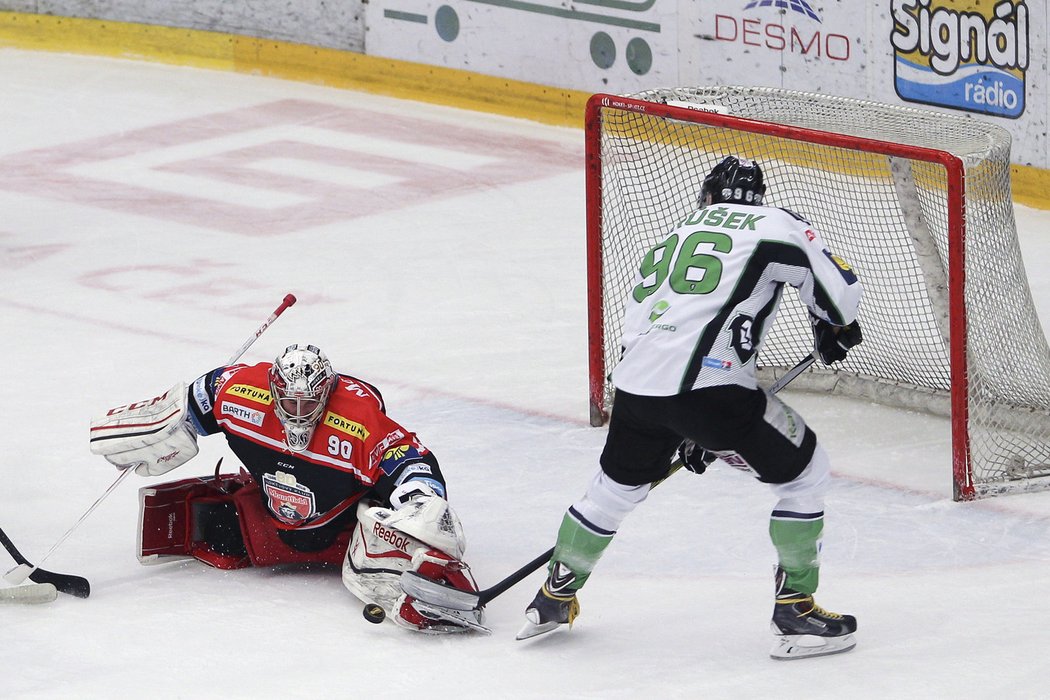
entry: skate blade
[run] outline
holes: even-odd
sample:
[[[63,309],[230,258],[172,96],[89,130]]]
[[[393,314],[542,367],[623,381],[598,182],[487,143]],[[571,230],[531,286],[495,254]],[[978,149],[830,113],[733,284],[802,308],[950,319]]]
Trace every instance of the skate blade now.
[[[836,637],[822,637],[814,635],[778,635],[770,654],[773,659],[782,660],[790,660],[823,656],[847,652],[851,650],[857,645],[852,633]]]
[[[534,622],[529,614],[532,610],[526,611],[526,621],[524,625],[516,635],[516,640],[525,640],[549,633],[563,627],[567,629],[572,626],[567,623],[563,623],[554,621],[543,623]]]

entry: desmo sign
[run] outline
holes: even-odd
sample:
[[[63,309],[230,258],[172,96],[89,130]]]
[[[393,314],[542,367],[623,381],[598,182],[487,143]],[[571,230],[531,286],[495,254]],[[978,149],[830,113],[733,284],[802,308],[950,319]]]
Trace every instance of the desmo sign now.
[[[761,47],[774,51],[813,55],[839,61],[849,61],[851,54],[851,45],[848,36],[834,33],[822,33],[818,28],[811,31],[792,26],[787,27],[782,24],[770,22],[755,18],[740,18],[729,15],[715,14],[715,40],[739,43],[750,46]]]

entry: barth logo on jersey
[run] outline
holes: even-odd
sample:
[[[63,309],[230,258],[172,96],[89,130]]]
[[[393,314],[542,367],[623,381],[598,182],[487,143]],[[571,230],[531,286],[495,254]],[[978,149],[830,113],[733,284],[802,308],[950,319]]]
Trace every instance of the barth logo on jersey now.
[[[839,256],[832,253],[828,250],[824,249],[823,253],[834,263],[848,284],[854,284],[857,280],[857,276],[853,273],[852,268],[849,263]]]
[[[266,405],[272,404],[272,397],[269,391],[254,386],[243,384],[235,384],[228,389],[228,393],[243,398]]]
[[[370,433],[363,425],[332,412],[328,412],[324,419],[323,424],[351,436],[363,441],[367,439]]]
[[[804,233],[809,241],[811,242],[815,240],[816,236],[815,232],[811,229],[807,228]]]
[[[266,496],[268,509],[278,521],[291,525],[298,525],[303,523],[315,513],[316,498],[312,491],[297,482],[294,476],[281,472],[274,474],[264,474],[262,481],[263,492]]]
[[[220,405],[220,413],[224,415],[228,415],[256,426],[262,426],[265,416],[263,412],[245,407],[234,403],[223,401]]]

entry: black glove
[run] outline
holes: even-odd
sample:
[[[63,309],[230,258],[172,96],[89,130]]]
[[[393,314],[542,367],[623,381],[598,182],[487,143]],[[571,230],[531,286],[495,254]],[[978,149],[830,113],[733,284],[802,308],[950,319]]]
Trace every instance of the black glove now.
[[[861,343],[863,339],[861,329],[857,320],[845,326],[837,326],[816,317],[811,317],[813,328],[815,350],[823,363],[827,365],[840,361],[846,358],[849,349]]]
[[[686,469],[697,474],[703,474],[707,468],[717,457],[714,453],[709,451],[690,440],[684,440],[678,448],[678,455]]]

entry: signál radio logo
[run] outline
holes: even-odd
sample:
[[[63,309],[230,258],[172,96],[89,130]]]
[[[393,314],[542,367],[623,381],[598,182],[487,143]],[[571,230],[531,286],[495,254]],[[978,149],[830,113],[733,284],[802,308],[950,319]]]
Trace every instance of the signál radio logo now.
[[[890,38],[894,50],[895,90],[902,100],[1008,118],[1019,118],[1025,110],[1026,78],[1030,55],[1029,10],[1025,0],[892,0],[893,27]]]

